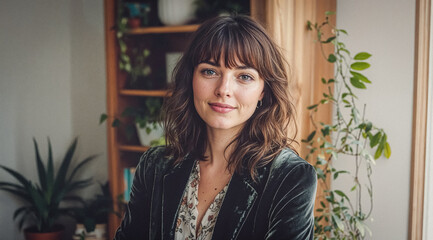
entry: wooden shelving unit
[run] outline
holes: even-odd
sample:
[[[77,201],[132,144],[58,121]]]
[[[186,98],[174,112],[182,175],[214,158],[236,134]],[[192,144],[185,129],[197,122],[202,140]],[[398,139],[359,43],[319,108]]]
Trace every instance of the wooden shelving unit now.
[[[125,85],[126,79],[125,74],[119,70],[118,65],[119,49],[116,36],[116,14],[117,0],[104,0],[105,24],[106,61],[107,81],[107,116],[119,116],[127,106],[140,104],[140,99],[147,97],[165,97],[169,94],[167,90],[163,89],[154,90],[146,89],[128,89]],[[163,69],[165,69],[164,54],[170,52],[179,52],[184,51],[187,45],[188,38],[200,25],[184,25],[180,26],[156,26],[136,28],[126,31],[125,35],[134,42],[148,44],[153,57],[151,65],[152,70],[164,65]],[[113,199],[118,199],[118,196],[124,194],[123,171],[124,168],[136,166],[142,153],[146,151],[149,147],[140,145],[136,139],[131,142],[127,141],[118,128],[111,127],[111,124],[107,124],[108,162],[110,188]],[[251,0],[250,4],[252,16],[259,20],[263,18],[263,3],[259,0]],[[121,221],[117,216],[111,215],[109,221],[108,238],[112,238]],[[119,211],[119,204],[114,204],[115,211]],[[164,47],[159,46],[165,43]],[[155,6],[157,1],[154,0]]]
[[[200,26],[198,25],[182,25],[180,26],[168,26],[154,27],[150,27],[138,28],[127,31],[126,34],[130,34],[139,35],[144,34],[171,33],[177,33],[194,32]]]
[[[152,97],[164,97],[168,96],[168,92],[165,90],[137,90],[123,89],[119,91],[119,94],[123,96],[136,96],[147,97],[145,96]]]
[[[119,49],[116,36],[116,14],[117,0],[104,0],[105,22],[106,56],[107,80],[107,116],[119,116],[125,107],[140,104],[140,100],[144,97],[164,97],[168,96],[168,91],[164,89],[128,89],[126,85],[126,75],[119,70],[118,65]],[[151,53],[156,58],[152,60],[151,66],[152,70],[156,69],[162,72],[158,67],[162,65],[161,69],[165,70],[164,54],[168,52],[182,52],[186,46],[189,35],[197,29],[200,25],[183,25],[181,26],[158,26],[144,27],[132,29],[125,32],[126,36],[134,43],[134,41],[148,45]],[[136,138],[131,141],[127,141],[120,129],[111,127],[111,124],[107,124],[108,158],[108,162],[110,189],[114,200],[124,193],[123,173],[123,169],[136,166],[142,153],[147,150],[150,146],[141,146]],[[109,238],[113,237],[117,228],[120,224],[121,219],[114,215],[111,215],[109,221]],[[115,211],[119,211],[119,204],[114,204]],[[164,47],[158,46],[165,43]]]

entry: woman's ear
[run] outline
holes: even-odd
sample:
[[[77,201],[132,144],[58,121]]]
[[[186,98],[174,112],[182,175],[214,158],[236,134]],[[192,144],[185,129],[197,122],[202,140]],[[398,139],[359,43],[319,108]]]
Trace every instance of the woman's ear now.
[[[260,95],[259,98],[259,100],[263,100],[264,94],[264,90],[263,90]]]

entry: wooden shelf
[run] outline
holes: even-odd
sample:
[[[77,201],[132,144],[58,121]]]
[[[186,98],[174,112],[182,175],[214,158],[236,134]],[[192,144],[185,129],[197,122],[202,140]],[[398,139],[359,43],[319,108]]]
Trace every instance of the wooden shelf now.
[[[168,91],[166,90],[131,90],[123,89],[119,91],[120,93],[120,95],[127,96],[132,96],[149,97],[164,97],[168,96]]]
[[[193,32],[197,30],[199,26],[200,25],[182,25],[178,26],[169,26],[151,27],[137,28],[128,30],[124,33],[133,35],[148,34],[169,33],[178,33]]]
[[[133,145],[120,145],[119,148],[120,151],[135,152],[144,152],[148,150],[149,148],[149,146]]]

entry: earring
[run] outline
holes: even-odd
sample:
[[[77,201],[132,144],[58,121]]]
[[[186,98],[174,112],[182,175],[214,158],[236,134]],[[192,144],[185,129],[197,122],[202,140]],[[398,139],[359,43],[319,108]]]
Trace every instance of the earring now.
[[[263,105],[263,101],[261,100],[259,100],[256,108],[257,108],[257,109]]]

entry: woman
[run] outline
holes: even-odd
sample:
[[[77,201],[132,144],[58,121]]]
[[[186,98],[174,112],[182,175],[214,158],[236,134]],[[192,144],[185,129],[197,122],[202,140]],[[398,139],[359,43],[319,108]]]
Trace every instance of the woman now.
[[[288,135],[288,126],[292,121],[293,109],[287,92],[288,79],[283,58],[279,50],[262,28],[250,18],[243,16],[219,17],[205,22],[196,32],[189,47],[175,69],[175,84],[171,97],[165,102],[165,129],[168,146],[149,149],[143,156],[137,168],[129,203],[123,220],[114,239],[313,239],[314,218],[313,214],[316,180],[315,169],[291,150],[290,145],[293,140]]]

